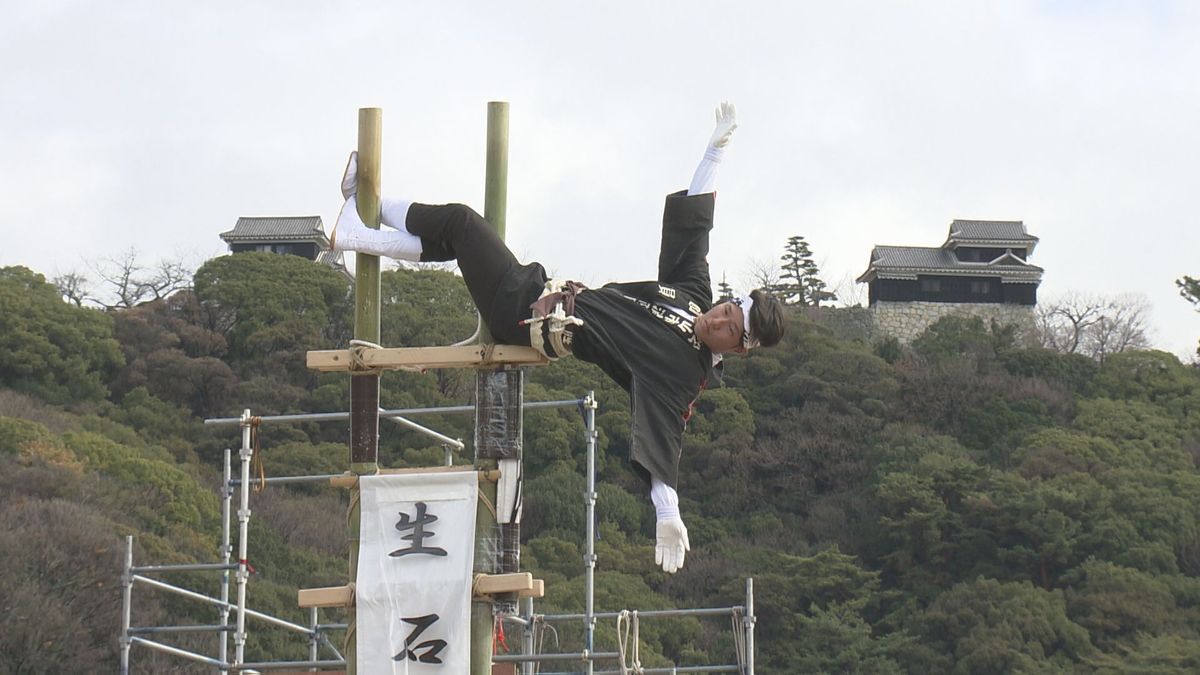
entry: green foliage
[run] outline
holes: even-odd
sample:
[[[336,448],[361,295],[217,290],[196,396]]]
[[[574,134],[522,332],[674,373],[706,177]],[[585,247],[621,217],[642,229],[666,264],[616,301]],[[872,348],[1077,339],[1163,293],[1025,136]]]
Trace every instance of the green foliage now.
[[[1002,583],[988,578],[956,585],[940,595],[930,606],[912,616],[908,625],[920,642],[906,651],[905,664],[911,672],[981,674],[1064,670],[1093,651],[1087,631],[1068,617],[1063,594],[1057,591],[1048,592],[1020,582]]]
[[[242,253],[211,259],[196,271],[194,281],[195,293],[209,319],[209,327],[225,336],[229,347],[227,361],[244,373],[285,372],[304,373],[304,351],[331,346],[346,335],[350,313],[348,299],[349,286],[345,278],[327,265],[315,265],[302,257],[267,253]]]
[[[167,461],[140,456],[136,450],[119,444],[92,432],[71,432],[62,437],[66,447],[82,460],[89,469],[102,473],[115,484],[120,492],[118,504],[144,528],[158,534],[178,534],[183,529],[200,533],[215,542],[218,524],[218,508],[216,496],[184,471]]]
[[[1012,331],[1006,328],[990,327],[979,318],[952,314],[943,317],[928,327],[925,332],[913,341],[912,346],[917,354],[934,363],[958,359],[963,359],[980,364],[986,364],[995,360],[999,354],[1012,347],[1014,341]]]
[[[64,302],[55,287],[45,281],[44,277],[23,267],[0,267],[0,382],[11,388],[29,393],[55,403],[101,399],[107,395],[106,380],[113,371],[123,364],[118,344],[112,337],[112,318],[97,310],[81,308]]]
[[[6,417],[0,417],[0,454],[16,455],[30,443],[53,443],[54,437],[44,425],[31,421]]]
[[[735,435],[752,439],[755,430],[754,415],[745,399],[740,392],[734,389],[721,388],[705,390],[695,405],[694,416],[688,423],[688,440],[705,441],[728,435]]]
[[[444,270],[415,270],[397,269],[381,272],[381,334],[387,345],[404,346],[428,346],[452,344],[471,336],[477,324],[477,314],[470,296],[460,277]]]
[[[527,372],[526,400],[577,399],[594,389],[597,401],[597,610],[741,604],[746,576],[755,577],[759,669],[783,673],[1191,672],[1200,657],[1200,372],[1165,353],[1149,351],[1113,354],[1103,362],[1015,345],[1010,331],[958,316],[941,320],[909,348],[884,344],[872,348],[827,316],[788,312],[788,338],[778,347],[727,360],[724,383],[701,396],[684,442],[679,489],[693,548],[681,573],[667,576],[653,564],[653,514],[645,485],[629,470],[629,396],[592,366],[569,358]],[[51,402],[0,392],[0,595],[10,616],[42,618],[43,634],[7,622],[0,634],[0,670],[113,670],[112,612],[120,537],[136,533],[139,562],[184,562],[216,556],[218,457],[238,440],[236,430],[201,426],[203,415],[345,410],[349,377],[307,372],[303,352],[346,343],[351,309],[343,277],[297,257],[248,254],[212,260],[197,275],[196,292],[106,314],[66,306],[26,269],[0,269],[0,307],[5,339],[0,339],[0,380]],[[525,417],[526,493],[523,564],[549,584],[538,612],[582,611],[585,440],[578,408],[529,412]],[[294,588],[345,583],[345,494],[314,486],[271,488],[253,495],[251,605],[298,622]],[[443,272],[397,270],[383,274],[383,341],[390,345],[448,344],[473,331],[476,317],[459,277]],[[345,471],[345,424],[264,425],[258,436],[269,476]],[[644,665],[730,663],[734,647],[727,620],[645,620],[641,623]],[[382,406],[413,407],[470,403],[475,383],[471,373],[386,373],[381,382]],[[426,437],[383,422],[379,455],[385,467],[441,464],[442,447]],[[135,623],[212,622],[210,609],[147,596]],[[304,647],[281,633],[255,630],[248,647],[255,658],[296,658]],[[450,437],[471,439],[473,422],[467,415],[418,419]],[[138,665],[158,673],[178,665],[164,656],[142,654]],[[19,351],[41,365],[19,378],[7,369]],[[615,622],[600,623],[597,649],[616,649]],[[562,652],[581,648],[579,630],[560,627]],[[83,571],[57,586],[39,565]],[[211,577],[195,576],[198,590],[216,592]],[[56,642],[30,648],[40,634]]]
[[[1000,356],[1003,368],[1012,375],[1027,377],[1037,377],[1065,387],[1077,395],[1089,393],[1091,384],[1101,367],[1095,360],[1081,354],[1063,353],[1051,349],[1035,348],[1005,351]],[[1123,359],[1125,354],[1118,354],[1109,357],[1108,361],[1114,358]]]
[[[1070,587],[1066,594],[1069,615],[1074,622],[1085,628],[1096,645],[1107,652],[1133,646],[1141,635],[1151,635],[1175,632],[1182,628],[1182,618],[1176,609],[1174,599],[1166,584],[1143,572],[1102,561],[1090,560],[1072,572],[1068,579]]]

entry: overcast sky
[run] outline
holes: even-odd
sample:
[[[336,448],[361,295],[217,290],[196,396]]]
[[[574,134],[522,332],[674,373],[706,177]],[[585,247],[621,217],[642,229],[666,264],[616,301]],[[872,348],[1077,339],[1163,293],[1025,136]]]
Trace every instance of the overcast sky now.
[[[383,192],[424,202],[461,201],[482,209],[487,100],[511,102],[508,242],[521,258],[541,260],[553,272],[592,283],[653,277],[663,194],[685,187],[710,135],[713,105],[726,98],[738,104],[739,126],[718,176],[718,209],[710,259],[714,277],[745,287],[751,261],[774,262],[791,234],[807,236],[828,282],[852,299],[873,244],[940,246],[953,218],[1022,220],[1041,242],[1030,261],[1045,268],[1043,301],[1067,292],[1142,294],[1153,305],[1154,343],[1183,357],[1195,352],[1200,317],[1176,292],[1174,278],[1200,275],[1196,197],[1200,138],[1200,2],[565,2],[155,2],[7,2],[0,4],[0,189],[1,265],[21,264],[52,277],[135,247],[147,263],[175,256],[196,264],[225,250],[218,236],[243,215],[321,215],[329,230],[341,204],[337,186],[347,153],[355,144],[358,107],[384,108]]]

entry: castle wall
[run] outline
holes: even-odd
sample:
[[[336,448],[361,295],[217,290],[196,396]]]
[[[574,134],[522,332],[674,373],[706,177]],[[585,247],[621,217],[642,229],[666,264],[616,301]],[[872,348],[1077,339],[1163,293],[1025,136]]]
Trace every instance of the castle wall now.
[[[930,325],[948,314],[960,314],[981,318],[986,322],[994,320],[1001,324],[1015,324],[1022,333],[1032,331],[1034,327],[1034,307],[1029,305],[994,303],[897,302],[877,301],[869,307],[874,317],[874,327],[876,336],[889,336],[897,338],[901,343],[907,344],[917,337]]]

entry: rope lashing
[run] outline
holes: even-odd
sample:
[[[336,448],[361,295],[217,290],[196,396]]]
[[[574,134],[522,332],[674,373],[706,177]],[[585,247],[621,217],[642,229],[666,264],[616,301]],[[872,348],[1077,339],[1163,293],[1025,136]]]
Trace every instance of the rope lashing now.
[[[351,375],[372,374],[383,370],[365,363],[364,354],[367,350],[373,350],[384,349],[381,345],[364,340],[356,339],[352,339],[349,343],[349,351],[351,363],[350,370]]]
[[[638,611],[622,610],[617,617],[618,655],[622,675],[641,675],[644,671],[640,661],[640,643]],[[632,649],[631,653],[627,651],[631,632],[632,632]]]
[[[492,516],[496,519],[496,508],[488,498],[487,496],[482,490],[478,490],[478,496]]]

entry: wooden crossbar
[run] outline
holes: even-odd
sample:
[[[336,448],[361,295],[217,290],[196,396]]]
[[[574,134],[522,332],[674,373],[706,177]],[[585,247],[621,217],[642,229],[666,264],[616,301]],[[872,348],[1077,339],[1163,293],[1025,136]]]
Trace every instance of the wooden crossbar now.
[[[484,596],[515,592],[520,597],[540,598],[544,596],[544,580],[532,578],[531,572],[504,574],[476,574],[474,583],[473,592],[476,596]],[[344,608],[354,606],[354,583],[342,586],[298,590],[298,607],[303,608],[319,607],[324,608]]]
[[[304,589],[298,590],[298,604],[300,608],[306,608],[319,607],[323,608],[336,607],[348,607],[353,606],[354,590],[354,584],[344,586]]]
[[[546,365],[550,361],[530,347],[497,344],[437,347],[393,348],[367,349],[361,351],[363,368],[372,369],[405,370],[421,370],[444,368],[483,368],[504,365]],[[307,368],[319,371],[348,371],[353,369],[351,350],[316,350],[307,352]]]
[[[479,480],[495,482],[499,479],[500,473],[499,469],[487,470],[476,470],[472,465],[456,465],[454,466],[418,467],[402,468],[383,468],[378,471],[378,475],[387,475],[421,473],[437,473],[475,471],[479,474]],[[347,473],[329,478],[331,487],[348,488],[357,488],[359,475]]]
[[[497,574],[476,574],[472,593],[477,596],[483,596],[510,593],[517,593],[519,597],[530,597],[539,598],[544,596],[544,581],[540,579],[534,579],[531,573],[525,572]]]

